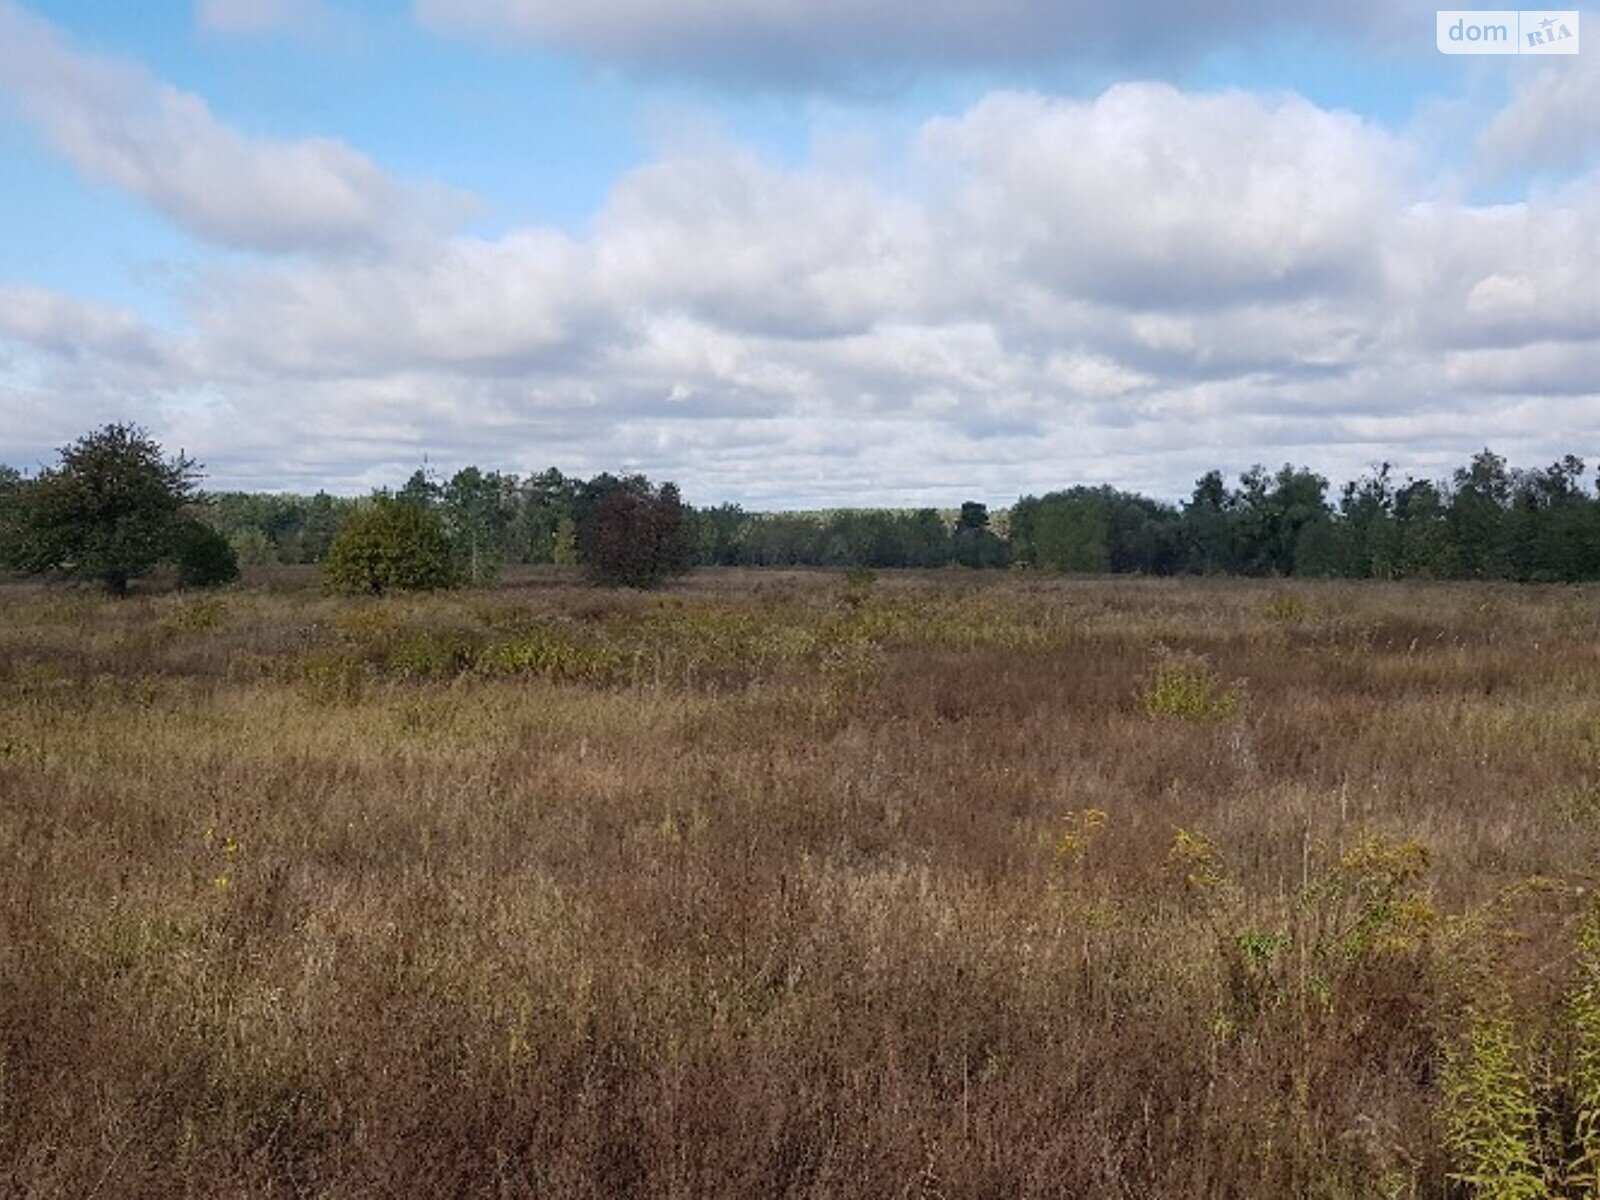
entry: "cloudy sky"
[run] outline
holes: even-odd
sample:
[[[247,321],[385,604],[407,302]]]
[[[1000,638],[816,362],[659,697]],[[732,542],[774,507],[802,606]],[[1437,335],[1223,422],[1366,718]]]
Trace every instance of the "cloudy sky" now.
[[[1341,479],[1380,459],[1431,477],[1486,444],[1529,466],[1572,452],[1600,458],[1600,44],[1575,57],[1445,57],[1435,50],[1434,10],[1398,0],[1287,4],[1247,0],[643,0],[148,0],[0,3],[0,461],[33,468],[96,423],[131,418],[207,463],[211,486],[350,492],[399,481],[425,459],[443,473],[470,462],[511,471],[633,469],[680,481],[689,500],[768,507],[992,501],[1075,483],[1113,483],[1176,499],[1205,468],[1301,462]]]

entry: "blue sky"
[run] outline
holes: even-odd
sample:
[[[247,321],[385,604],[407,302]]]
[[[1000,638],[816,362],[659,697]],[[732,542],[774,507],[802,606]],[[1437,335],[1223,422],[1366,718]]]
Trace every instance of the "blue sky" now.
[[[1600,449],[1600,57],[1447,59],[1433,47],[1433,9],[1363,0],[1285,8],[1249,0],[970,3],[965,0],[599,0],[577,7],[554,0],[208,0],[121,5],[0,1],[0,179],[8,230],[0,245],[0,460],[31,466],[99,420],[134,419],[206,461],[213,485],[354,491],[400,479],[415,465],[640,470],[681,481],[690,500],[763,506],[1010,501],[1023,491],[1105,481],[1177,497],[1202,469],[1294,460],[1341,478],[1381,458],[1428,476],[1488,443],[1525,462]]]

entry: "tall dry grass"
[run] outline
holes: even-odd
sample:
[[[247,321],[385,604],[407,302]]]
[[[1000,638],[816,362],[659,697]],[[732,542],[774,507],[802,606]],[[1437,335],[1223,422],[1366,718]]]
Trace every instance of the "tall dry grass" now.
[[[1400,1196],[1582,1194],[1594,1075],[1591,892],[1600,833],[1600,593],[1588,589],[1012,579],[936,574],[878,578],[707,572],[659,595],[600,595],[543,575],[496,591],[378,602],[333,600],[285,581],[208,598],[156,595],[121,603],[21,586],[0,589],[0,1178],[11,1193],[44,1196]]]

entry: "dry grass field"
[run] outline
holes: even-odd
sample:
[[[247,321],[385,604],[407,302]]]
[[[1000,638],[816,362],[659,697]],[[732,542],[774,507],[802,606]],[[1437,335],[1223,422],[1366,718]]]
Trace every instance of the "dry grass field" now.
[[[126,600],[21,585],[0,588],[0,1189],[24,1196],[1318,1197],[1588,1195],[1600,1142],[1600,930],[1590,918],[1600,833],[1600,590],[1533,587],[703,572],[659,594],[602,594],[545,574],[489,591],[371,601],[324,598],[311,583]]]

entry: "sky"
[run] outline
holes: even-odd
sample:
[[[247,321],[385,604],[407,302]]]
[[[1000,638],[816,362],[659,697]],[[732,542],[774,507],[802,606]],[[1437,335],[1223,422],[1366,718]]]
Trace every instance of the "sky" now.
[[[1021,494],[1103,482],[1178,500],[1204,471],[1294,462],[1341,481],[1385,460],[1415,477],[1439,478],[1486,445],[1529,467],[1575,452],[1600,467],[1600,40],[1578,56],[1444,56],[1435,46],[1435,10],[1404,0],[1274,4],[1254,0],[685,0],[41,0],[0,3],[0,462],[37,470],[65,443],[107,421],[132,421],[205,463],[208,487],[357,494],[427,469],[634,471],[678,482],[690,502],[762,509],[1012,502]]]

